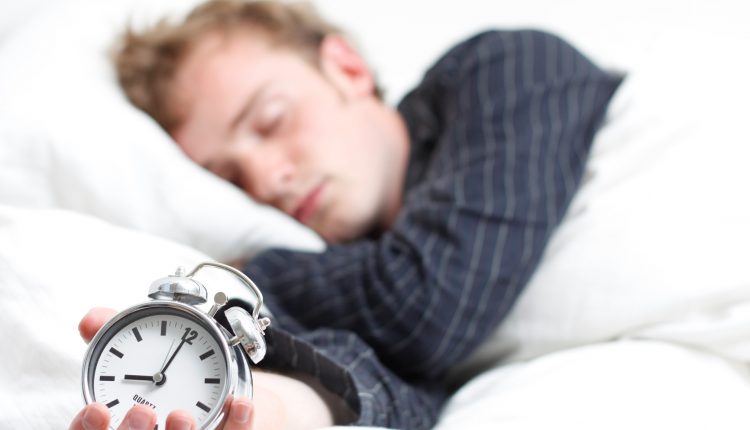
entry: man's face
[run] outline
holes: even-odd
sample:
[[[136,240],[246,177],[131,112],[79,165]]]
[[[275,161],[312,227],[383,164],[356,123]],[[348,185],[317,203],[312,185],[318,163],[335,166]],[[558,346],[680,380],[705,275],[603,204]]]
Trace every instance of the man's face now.
[[[369,70],[365,79],[352,65],[347,46],[329,46],[322,54],[320,69],[314,67],[296,52],[269,46],[263,38],[244,31],[229,35],[211,35],[199,43],[180,66],[175,81],[176,102],[184,120],[172,133],[177,142],[191,159],[239,187],[259,202],[274,206],[315,230],[325,239],[332,242],[347,241],[364,235],[374,228],[382,227],[389,200],[397,193],[400,200],[400,181],[394,181],[399,162],[392,142],[396,136],[384,106],[373,95]]]

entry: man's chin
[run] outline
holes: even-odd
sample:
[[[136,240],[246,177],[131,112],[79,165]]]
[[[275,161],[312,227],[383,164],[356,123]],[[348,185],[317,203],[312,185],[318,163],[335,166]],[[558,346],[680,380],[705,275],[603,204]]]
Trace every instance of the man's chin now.
[[[321,231],[316,231],[326,243],[331,244],[338,244],[347,242],[351,240],[350,238],[348,241],[346,236],[344,236],[337,232]]]
[[[359,234],[355,229],[347,228],[348,225],[343,223],[331,223],[331,225],[327,225],[323,227],[319,228],[312,227],[315,232],[327,243],[332,244],[338,244],[350,242],[362,237],[364,234]]]

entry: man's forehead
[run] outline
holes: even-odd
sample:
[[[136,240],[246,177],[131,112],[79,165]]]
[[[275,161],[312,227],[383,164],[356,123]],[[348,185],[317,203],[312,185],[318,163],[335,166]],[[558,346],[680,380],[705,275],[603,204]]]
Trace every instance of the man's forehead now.
[[[257,91],[269,82],[283,79],[285,75],[293,74],[297,67],[293,67],[294,63],[300,64],[304,62],[299,55],[287,49],[275,47],[269,44],[264,37],[255,32],[244,31],[227,34],[212,34],[193,47],[187,56],[181,63],[175,77],[177,90],[175,95],[184,102],[191,103],[184,96],[188,98],[234,97],[241,91]]]
[[[290,63],[303,62],[296,59],[298,55],[284,49],[273,48],[263,39],[253,33],[244,32],[231,35],[213,34],[195,45],[178,70],[175,82],[175,100],[181,112],[181,123],[171,134],[189,157],[200,164],[209,162],[215,147],[231,137],[232,127],[251,101],[268,92],[270,88],[280,87],[279,82],[294,82],[284,76],[291,71]]]
[[[243,100],[259,90],[265,85],[263,75],[268,73],[268,66],[264,66],[271,54],[266,47],[251,40],[230,40],[214,35],[195,46],[181,63],[175,76],[173,98],[175,104],[181,112],[182,122],[205,121],[218,120],[230,114]]]

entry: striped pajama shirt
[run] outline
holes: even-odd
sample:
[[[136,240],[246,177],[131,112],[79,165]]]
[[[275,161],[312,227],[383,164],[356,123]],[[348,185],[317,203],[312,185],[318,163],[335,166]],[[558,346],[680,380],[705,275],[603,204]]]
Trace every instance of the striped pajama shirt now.
[[[392,228],[378,237],[330,247],[320,254],[280,250],[266,251],[243,268],[263,290],[275,321],[269,333],[269,353],[262,365],[276,370],[292,369],[313,375],[330,391],[342,397],[358,416],[356,424],[420,429],[433,427],[447,394],[442,382],[446,372],[476,349],[503,321],[538,264],[551,233],[561,219],[579,183],[595,132],[621,78],[604,72],[563,40],[538,31],[487,31],[451,48],[426,74],[421,84],[406,96],[398,107],[410,131],[410,152],[403,206]]]

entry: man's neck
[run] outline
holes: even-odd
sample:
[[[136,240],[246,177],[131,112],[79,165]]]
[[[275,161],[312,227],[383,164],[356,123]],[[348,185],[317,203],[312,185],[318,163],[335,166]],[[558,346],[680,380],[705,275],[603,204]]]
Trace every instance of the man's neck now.
[[[405,180],[409,157],[409,153],[410,141],[407,127],[404,119],[397,110],[389,108],[385,118],[392,133],[391,140],[393,147],[394,174],[389,179],[386,193],[382,221],[383,219],[382,230],[387,230],[392,226],[403,204]]]

